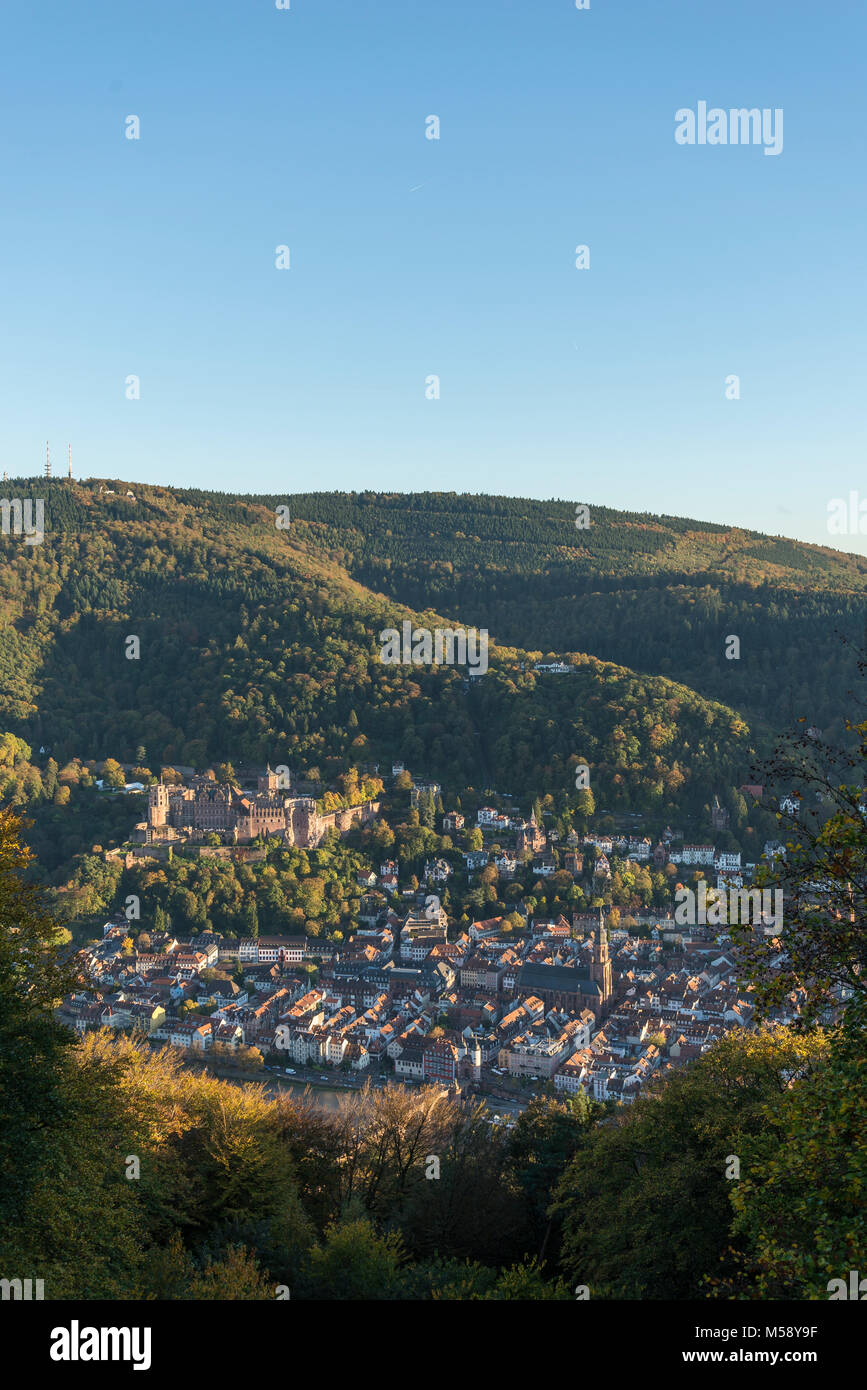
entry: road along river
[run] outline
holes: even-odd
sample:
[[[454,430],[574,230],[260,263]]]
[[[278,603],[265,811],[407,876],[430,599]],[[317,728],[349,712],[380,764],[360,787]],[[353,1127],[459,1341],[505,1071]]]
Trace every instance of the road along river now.
[[[316,1079],[291,1078],[271,1070],[245,1071],[230,1067],[217,1067],[210,1060],[205,1067],[196,1066],[196,1070],[203,1070],[214,1076],[240,1085],[249,1084],[262,1084],[267,1092],[274,1095],[288,1091],[300,1098],[308,1089],[312,1103],[334,1111],[339,1108],[341,1098],[359,1093],[359,1086],[334,1086]],[[517,1116],[526,1107],[526,1103],[486,1099],[486,1103],[492,1112]],[[400,1082],[389,1081],[387,1085],[404,1085]],[[373,1089],[382,1089],[380,1084]]]

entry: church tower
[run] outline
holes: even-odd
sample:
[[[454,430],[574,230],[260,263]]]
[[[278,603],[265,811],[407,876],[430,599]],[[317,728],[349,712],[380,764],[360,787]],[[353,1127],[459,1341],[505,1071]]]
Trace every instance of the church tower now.
[[[603,1013],[607,1013],[610,1002],[613,996],[613,974],[603,910],[599,908],[599,921],[594,932],[592,963],[590,969],[590,978],[599,985],[602,997]]]

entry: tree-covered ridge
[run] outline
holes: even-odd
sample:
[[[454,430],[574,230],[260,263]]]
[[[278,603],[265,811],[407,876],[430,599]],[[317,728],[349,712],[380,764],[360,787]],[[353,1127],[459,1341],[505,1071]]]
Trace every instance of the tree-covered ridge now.
[[[414,606],[427,604],[490,629],[500,642],[541,651],[579,650],[644,671],[669,675],[691,687],[777,725],[802,714],[822,727],[839,719],[843,695],[854,675],[854,664],[837,639],[861,637],[864,621],[867,560],[860,556],[715,524],[591,507],[589,528],[577,529],[574,503],[445,494],[389,495],[304,494],[291,499],[297,534],[326,551],[366,584]],[[730,633],[742,639],[741,660],[727,660],[724,641]]]
[[[799,588],[806,573],[842,591],[862,592],[867,584],[867,560],[860,556],[715,523],[592,506],[587,528],[576,527],[576,503],[450,493],[366,494],[321,493],[291,495],[293,524],[307,523],[313,536],[332,538],[353,557],[361,550],[370,556],[387,554],[396,562],[420,559],[428,563],[446,562],[454,567],[490,565],[496,571],[534,575],[552,566],[567,566],[577,575],[701,574],[725,576],[734,582],[761,583],[767,581]],[[251,500],[271,508],[288,499],[264,494]],[[219,494],[192,494],[219,507]],[[497,553],[488,553],[486,546],[497,546]]]
[[[305,493],[240,497],[197,490],[137,489],[137,497],[160,516],[182,517],[185,528],[222,529],[258,550],[273,527],[275,508],[288,505],[292,516],[291,549],[298,566],[324,561],[345,586],[350,575],[369,591],[386,594],[415,611],[436,610],[456,622],[486,627],[499,643],[532,651],[578,650],[649,673],[666,675],[777,726],[801,714],[825,728],[837,719],[855,668],[838,636],[860,638],[864,626],[867,560],[858,555],[691,519],[635,513],[592,506],[587,529],[576,528],[575,503],[455,494]],[[106,516],[129,519],[130,503],[94,493],[88,505]],[[742,640],[741,660],[727,660],[724,639],[732,632]]]
[[[612,810],[653,806],[673,814],[706,801],[709,780],[728,790],[746,779],[752,754],[749,729],[735,710],[678,686],[591,658],[577,657],[578,671],[559,681],[538,674],[522,650],[492,647],[489,675],[470,686],[461,667],[390,666],[379,661],[378,632],[409,615],[431,627],[443,622],[429,593],[416,609],[373,592],[351,577],[339,558],[314,546],[301,525],[278,529],[269,499],[238,499],[134,485],[135,498],[98,492],[98,487],[44,481],[31,489],[46,496],[46,541],[27,548],[14,535],[5,539],[0,594],[5,619],[0,638],[0,713],[4,726],[62,762],[75,756],[200,767],[221,759],[313,769],[329,782],[353,766],[397,758],[451,786],[506,784],[519,795],[534,795],[570,784],[576,760],[593,763],[602,804]],[[140,658],[126,658],[130,635],[141,641]]]

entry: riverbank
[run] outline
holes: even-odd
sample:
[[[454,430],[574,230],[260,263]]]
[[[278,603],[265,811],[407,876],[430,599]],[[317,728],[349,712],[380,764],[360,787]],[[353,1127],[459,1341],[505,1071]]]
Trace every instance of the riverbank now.
[[[300,1097],[308,1091],[313,1103],[335,1111],[339,1106],[342,1098],[358,1093],[361,1088],[358,1084],[336,1085],[330,1080],[326,1081],[307,1077],[288,1077],[276,1071],[258,1070],[245,1070],[228,1066],[218,1067],[210,1059],[204,1064],[187,1064],[197,1071],[240,1085],[258,1084],[263,1086],[267,1092],[274,1095],[289,1091]],[[478,1094],[474,1099],[483,1100],[489,1109],[495,1112],[517,1116],[526,1108],[527,1102],[507,1100]],[[386,1077],[385,1086],[405,1086],[403,1082]]]

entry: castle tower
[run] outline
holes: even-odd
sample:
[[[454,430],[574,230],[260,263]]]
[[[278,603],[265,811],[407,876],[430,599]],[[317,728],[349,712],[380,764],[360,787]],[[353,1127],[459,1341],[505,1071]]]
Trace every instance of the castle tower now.
[[[168,787],[160,783],[150,787],[148,797],[148,824],[152,827],[161,827],[166,825],[168,820],[169,802]]]
[[[729,820],[729,813],[720,804],[718,795],[715,793],[711,813],[712,826],[714,830],[721,831],[728,828]]]
[[[322,829],[314,798],[303,797],[293,799],[290,803],[291,811],[287,821],[287,839],[289,843],[304,848],[311,848],[317,846],[321,838]]]
[[[266,768],[265,775],[258,778],[258,789],[259,793],[272,792],[278,791],[279,781],[278,774],[272,770],[269,763]]]

